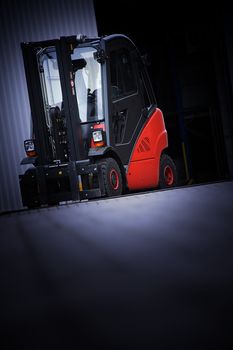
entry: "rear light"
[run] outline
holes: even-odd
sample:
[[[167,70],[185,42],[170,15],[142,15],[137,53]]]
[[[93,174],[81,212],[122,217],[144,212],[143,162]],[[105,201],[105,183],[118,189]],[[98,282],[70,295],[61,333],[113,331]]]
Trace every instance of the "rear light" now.
[[[91,128],[93,129],[91,137],[91,147],[93,148],[98,147],[102,147],[106,145],[105,127],[105,124],[103,123],[98,123],[100,124],[96,124]]]
[[[102,130],[96,130],[98,131],[93,131],[92,133],[93,141],[95,142],[99,142],[103,141],[103,137]]]
[[[29,139],[24,141],[24,145],[25,151],[28,157],[35,157],[36,155],[34,140],[33,139]]]

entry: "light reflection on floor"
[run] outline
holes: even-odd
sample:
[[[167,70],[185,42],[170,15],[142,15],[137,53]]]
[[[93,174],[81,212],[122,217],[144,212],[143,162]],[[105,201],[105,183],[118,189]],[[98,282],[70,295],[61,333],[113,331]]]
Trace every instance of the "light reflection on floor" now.
[[[105,349],[122,349],[126,348],[159,349],[184,347],[203,349],[211,343],[213,348],[221,349],[232,340],[233,303],[232,299],[233,291],[233,182],[220,183],[142,194],[120,198],[79,203],[45,209],[17,213],[0,217],[1,232],[0,239],[0,264],[1,298],[0,304],[1,341],[17,347],[36,349],[61,348],[73,349],[79,346],[83,349],[100,346]]]

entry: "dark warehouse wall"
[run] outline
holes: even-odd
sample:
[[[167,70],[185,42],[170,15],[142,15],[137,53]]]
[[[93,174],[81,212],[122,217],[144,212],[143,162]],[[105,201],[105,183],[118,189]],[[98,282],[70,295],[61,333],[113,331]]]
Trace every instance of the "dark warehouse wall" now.
[[[0,80],[0,169],[0,211],[10,210],[14,210],[22,207],[21,199],[18,182],[18,174],[25,172],[25,166],[20,166],[20,161],[25,155],[23,145],[23,141],[30,137],[30,111],[20,43],[27,41],[36,41],[54,38],[64,35],[69,35],[81,33],[94,37],[97,33],[95,15],[92,0],[40,0],[36,1],[24,0],[6,0],[1,2],[0,7],[0,65],[1,69]]]
[[[180,184],[211,182],[233,178],[233,114],[232,105],[233,97],[232,93],[233,75],[233,26],[232,22],[233,12],[227,4],[222,3],[202,4],[198,2],[188,3],[155,2],[155,6],[153,10],[150,2],[138,3],[126,2],[119,0],[113,17],[105,17],[103,2],[94,1],[99,35],[120,31],[129,36],[133,39],[142,53],[148,53],[151,58],[151,65],[148,69],[155,91],[158,104],[163,111],[169,138],[169,151],[175,160],[178,168]]]

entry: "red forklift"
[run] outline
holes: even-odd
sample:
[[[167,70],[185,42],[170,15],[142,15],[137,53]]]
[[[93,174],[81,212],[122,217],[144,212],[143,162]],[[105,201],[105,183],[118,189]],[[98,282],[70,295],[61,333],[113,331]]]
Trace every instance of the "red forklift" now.
[[[145,59],[140,54],[133,42],[126,36],[117,34],[98,38],[89,38],[83,35],[64,37],[57,39],[39,42],[21,43],[32,116],[32,138],[24,141],[24,145],[27,157],[22,160],[21,164],[32,165],[19,177],[23,205],[31,208],[73,200],[81,200],[106,196],[118,196],[128,191],[134,191],[175,186],[177,182],[176,166],[168,153],[168,138],[162,112],[157,106],[156,101],[148,74]]]

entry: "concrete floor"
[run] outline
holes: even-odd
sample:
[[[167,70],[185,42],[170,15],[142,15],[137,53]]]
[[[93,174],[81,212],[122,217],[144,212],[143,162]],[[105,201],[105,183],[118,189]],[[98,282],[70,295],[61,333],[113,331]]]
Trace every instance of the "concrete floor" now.
[[[0,237],[0,317],[1,349],[171,349],[232,349],[233,343],[233,181],[214,184],[151,192],[118,198],[86,202],[2,215],[0,221],[1,232]]]

